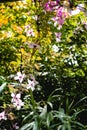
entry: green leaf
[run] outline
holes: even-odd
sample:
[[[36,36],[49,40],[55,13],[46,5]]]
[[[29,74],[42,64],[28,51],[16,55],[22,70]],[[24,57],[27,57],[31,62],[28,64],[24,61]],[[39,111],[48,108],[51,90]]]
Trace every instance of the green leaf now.
[[[32,118],[32,117],[34,114],[34,112],[32,110],[23,120],[24,123],[27,119]]]
[[[7,84],[7,82],[3,83],[0,87],[0,93],[3,91]]]
[[[79,100],[73,107],[74,108],[79,104],[85,100],[86,98],[87,100],[87,96],[85,96],[85,97]]]
[[[63,125],[59,125],[57,129],[57,130],[61,130],[62,126]]]
[[[32,123],[28,123],[24,125],[24,126],[19,129],[20,130],[31,130],[33,128],[34,122],[30,122]]]
[[[33,130],[39,130],[38,126],[38,122],[34,121]]]
[[[83,128],[84,128],[84,125],[79,122],[75,121],[72,121],[72,123],[73,123]]]
[[[49,129],[51,121],[53,120],[53,116],[51,112],[47,114],[47,126]]]
[[[47,114],[47,106],[44,106],[44,107],[41,114],[40,113],[40,118],[45,119]]]
[[[61,92],[62,90],[61,88],[56,89],[49,95],[49,97],[48,97],[48,102],[52,101],[54,98],[57,98],[61,96],[61,94],[55,94],[56,92]],[[55,94],[55,95],[54,94]]]
[[[1,85],[4,81],[5,83],[5,78],[2,76],[0,76],[0,83]]]

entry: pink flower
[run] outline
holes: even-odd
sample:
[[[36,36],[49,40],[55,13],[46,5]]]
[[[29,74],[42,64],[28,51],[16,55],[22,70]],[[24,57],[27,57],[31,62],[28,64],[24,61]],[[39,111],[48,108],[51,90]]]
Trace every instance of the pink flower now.
[[[12,102],[15,102],[19,100],[21,96],[20,93],[16,94],[12,93],[11,95],[12,99]]]
[[[62,17],[62,10],[58,10],[58,14],[57,15],[58,17]]]
[[[33,36],[34,38],[35,34],[34,31],[31,27],[30,25],[26,25],[25,27],[25,31],[26,35],[30,37],[31,36]]]
[[[57,14],[58,17],[66,18],[67,14],[67,13],[64,7],[60,7],[59,9],[58,7]]]
[[[17,101],[13,103],[14,107],[16,107],[18,111],[19,110],[21,109],[21,108],[24,104],[25,103],[21,101],[23,100],[19,99]]]
[[[52,9],[50,6],[50,2],[47,2],[45,5],[45,10],[47,11],[51,11]]]
[[[55,9],[56,6],[58,6],[58,1],[50,1],[46,3],[45,4],[45,10],[48,11],[53,11],[51,10]]]
[[[61,0],[56,0],[57,3],[61,2],[59,1]]]
[[[0,113],[0,120],[3,120],[1,119],[6,120],[5,111],[4,111]]]
[[[61,7],[57,9],[56,12],[56,16],[53,18],[52,19],[54,22],[54,26],[58,25],[59,23],[59,27],[61,24],[61,27],[64,23],[65,18],[66,20],[67,14],[66,10],[62,7]]]
[[[26,35],[30,37],[31,36],[33,36],[34,38],[35,34],[32,28],[30,29],[26,32]]]
[[[50,5],[52,8],[58,5],[59,4],[55,1],[50,1]]]
[[[26,25],[25,28],[25,32],[28,32],[26,31],[32,27],[30,25]]]
[[[63,7],[59,7],[61,8],[58,8],[57,12],[57,16],[60,17],[62,17],[63,11]]]
[[[60,42],[61,40],[61,33],[55,33],[56,38],[56,42]]]
[[[35,88],[35,82],[33,80],[29,80],[28,78],[28,84],[26,88],[29,89],[31,89],[33,92]]]
[[[29,47],[33,49],[34,48],[39,48],[39,45],[34,43],[30,43],[32,44],[29,44]]]
[[[20,83],[22,83],[25,76],[25,74],[20,73],[22,72],[17,72],[17,77],[16,75],[14,79],[17,80],[19,80]]]
[[[21,97],[20,93],[16,94],[12,93],[11,95],[12,99],[11,102],[13,103],[14,107],[16,107],[18,111],[24,104],[20,98],[21,98]]]
[[[13,130],[14,128],[15,130],[19,129],[19,127],[16,122],[13,126]]]
[[[64,21],[63,18],[59,17],[59,21],[58,19],[59,25],[63,25]]]

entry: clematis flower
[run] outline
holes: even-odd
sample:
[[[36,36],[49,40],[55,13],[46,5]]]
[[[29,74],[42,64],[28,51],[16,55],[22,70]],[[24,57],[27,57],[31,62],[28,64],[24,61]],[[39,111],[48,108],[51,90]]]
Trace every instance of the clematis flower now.
[[[20,83],[22,83],[25,76],[25,74],[20,73],[22,72],[17,72],[17,77],[16,75],[14,79],[17,80],[19,80]]]
[[[33,92],[35,88],[35,82],[33,80],[29,80],[28,78],[28,85],[26,87],[27,89],[31,89]]]
[[[4,111],[0,113],[0,120],[3,120],[1,119],[6,120],[5,111]]]

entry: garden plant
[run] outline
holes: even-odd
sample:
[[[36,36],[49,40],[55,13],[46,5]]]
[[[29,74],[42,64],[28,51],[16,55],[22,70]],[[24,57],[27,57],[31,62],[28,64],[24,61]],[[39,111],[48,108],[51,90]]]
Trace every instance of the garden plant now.
[[[0,130],[87,130],[87,2],[84,0],[79,1],[75,0],[13,0],[8,0],[7,2],[3,0],[3,2],[0,2]]]

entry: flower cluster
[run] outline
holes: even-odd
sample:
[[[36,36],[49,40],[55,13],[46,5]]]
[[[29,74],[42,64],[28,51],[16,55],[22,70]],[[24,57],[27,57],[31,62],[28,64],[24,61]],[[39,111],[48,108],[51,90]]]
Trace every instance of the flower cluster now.
[[[62,27],[62,25],[63,25],[66,18],[67,18],[68,14],[65,8],[63,7],[61,7],[57,9],[56,12],[56,16],[51,19],[54,21],[54,26],[57,26],[58,25]]]
[[[20,98],[21,98],[21,97],[20,93],[16,94],[12,93],[11,95],[12,99],[11,101],[13,104],[15,108],[16,106],[17,110],[21,110],[20,109],[24,104]]]
[[[36,83],[34,78],[32,80],[28,79],[28,84],[26,86],[27,89],[31,89],[32,91],[34,91]],[[22,83],[25,77],[26,77],[25,74],[22,74],[21,72],[17,72],[17,76],[14,77],[15,80],[19,80],[20,83]],[[17,104],[17,102],[16,101],[20,98],[20,94],[14,95],[13,93],[12,96],[13,97],[12,102],[15,102]],[[21,102],[19,101],[19,105]],[[14,100],[13,99],[14,99]]]
[[[26,27],[25,25],[25,30],[26,36],[31,37],[31,36],[34,37],[35,35],[34,30],[30,27],[32,26],[28,25]]]
[[[46,2],[44,6],[46,11],[48,11],[48,12],[53,10],[56,5],[57,7],[57,1],[50,1]]]
[[[15,109],[20,110],[24,105],[24,103],[21,98],[21,93],[17,91],[18,92],[14,91],[16,92],[11,92],[11,102],[13,106],[13,108],[17,108]],[[33,92],[35,89],[36,82],[33,76],[31,75],[30,74],[30,79],[28,79],[27,84],[25,82],[25,86],[24,88],[28,90],[31,89]],[[17,74],[14,78],[14,79],[19,81],[19,84],[23,82],[24,78],[26,77],[25,74],[20,73],[22,72],[17,72]],[[0,122],[2,120],[6,120],[7,119],[6,116],[6,114],[8,118],[8,113],[7,113],[4,111],[0,113]],[[19,126],[17,126],[17,123],[13,125],[14,130],[15,129],[19,129]],[[24,85],[24,84],[19,85],[21,86]]]

